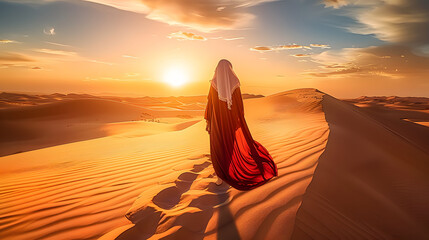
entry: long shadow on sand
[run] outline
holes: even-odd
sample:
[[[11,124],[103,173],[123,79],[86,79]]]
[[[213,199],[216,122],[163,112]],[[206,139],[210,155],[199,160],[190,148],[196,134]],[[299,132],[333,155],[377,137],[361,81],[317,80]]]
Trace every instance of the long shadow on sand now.
[[[228,206],[230,196],[228,190],[230,186],[224,183],[218,187],[212,180],[213,176],[209,174],[209,178],[199,177],[205,169],[212,164],[209,160],[199,164],[194,165],[193,169],[187,172],[182,173],[175,181],[175,186],[171,186],[162,190],[152,198],[152,203],[133,214],[133,217],[127,216],[135,225],[121,233],[116,239],[119,240],[131,240],[148,239],[156,234],[163,239],[202,239],[207,235],[217,232],[217,239],[240,239],[237,228],[234,223],[234,218]],[[218,217],[216,230],[205,233],[210,220],[214,214],[217,210]],[[199,194],[194,195],[188,191],[197,191],[202,190]]]

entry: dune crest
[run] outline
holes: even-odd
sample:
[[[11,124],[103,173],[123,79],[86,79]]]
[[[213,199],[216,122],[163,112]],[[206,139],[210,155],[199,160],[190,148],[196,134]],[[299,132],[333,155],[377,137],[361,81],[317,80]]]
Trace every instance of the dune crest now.
[[[421,110],[421,105],[407,104],[412,98],[373,98],[365,97],[348,102],[360,105],[364,100],[367,105],[363,108],[359,108],[329,96],[324,96],[323,107],[331,131],[325,151],[320,158],[318,167],[304,197],[302,205],[297,214],[296,223],[292,239],[347,239],[351,238],[368,239],[426,239],[429,235],[429,212],[427,206],[429,199],[429,147],[429,129],[409,122],[401,121],[402,117],[412,115],[421,118],[429,119],[429,115],[410,110],[416,109]],[[387,108],[369,108],[374,100],[384,106],[397,102],[395,106]],[[398,111],[399,106],[402,110]]]

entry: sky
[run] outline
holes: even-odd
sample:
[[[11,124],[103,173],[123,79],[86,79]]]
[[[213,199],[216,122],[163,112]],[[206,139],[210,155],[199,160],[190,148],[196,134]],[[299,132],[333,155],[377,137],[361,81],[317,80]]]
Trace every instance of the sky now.
[[[64,0],[20,0],[10,1],[0,0],[0,91],[42,93],[85,93],[103,95],[144,96],[171,96],[207,94],[217,63],[220,59],[229,59],[240,80],[242,92],[267,95],[298,88],[315,88],[339,98],[351,98],[367,95],[429,96],[429,0],[200,0]]]

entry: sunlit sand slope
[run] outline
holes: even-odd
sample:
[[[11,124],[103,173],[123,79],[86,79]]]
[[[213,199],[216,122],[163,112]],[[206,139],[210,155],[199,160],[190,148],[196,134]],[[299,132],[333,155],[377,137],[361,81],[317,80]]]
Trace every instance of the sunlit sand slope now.
[[[214,183],[213,172],[207,152],[201,151],[201,159],[195,159],[195,164],[190,167],[162,179],[162,183],[142,189],[142,192],[125,216],[134,223],[120,227],[103,236],[102,239],[202,239],[268,239],[289,238],[293,230],[295,214],[300,204],[306,188],[310,182],[319,157],[324,149],[329,131],[320,107],[323,94],[313,89],[302,89],[278,94],[261,99],[246,100],[245,105],[246,117],[255,139],[264,144],[271,153],[279,168],[279,176],[261,187],[248,192],[242,192],[231,188],[225,184],[217,187]]]
[[[56,146],[0,158],[1,173],[0,192],[0,239],[95,239],[99,237],[106,239],[202,239],[253,239],[287,239],[292,234],[295,216],[327,141],[329,131],[321,105],[323,94],[313,89],[302,89],[282,93],[263,98],[245,100],[245,115],[254,138],[269,150],[279,168],[279,176],[261,187],[248,192],[237,191],[224,184],[220,186],[214,184],[213,170],[210,160],[209,141],[204,121],[184,123],[168,129],[161,129],[154,135],[139,135],[137,129],[106,137]],[[156,122],[151,125],[152,130],[159,127]]]

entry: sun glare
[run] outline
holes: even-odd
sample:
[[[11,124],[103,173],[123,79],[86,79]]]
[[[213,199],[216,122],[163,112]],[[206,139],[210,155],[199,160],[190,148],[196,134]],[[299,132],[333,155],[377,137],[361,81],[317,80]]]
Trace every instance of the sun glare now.
[[[181,86],[190,80],[187,73],[185,69],[180,67],[179,67],[175,66],[177,67],[172,67],[164,71],[164,82],[165,82],[171,86],[173,87],[177,87]]]

